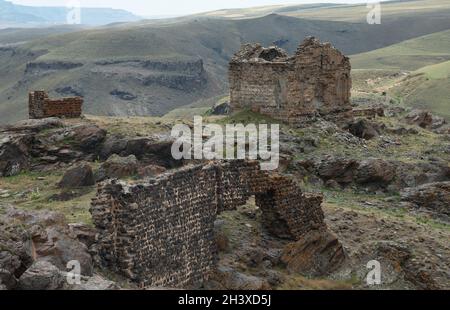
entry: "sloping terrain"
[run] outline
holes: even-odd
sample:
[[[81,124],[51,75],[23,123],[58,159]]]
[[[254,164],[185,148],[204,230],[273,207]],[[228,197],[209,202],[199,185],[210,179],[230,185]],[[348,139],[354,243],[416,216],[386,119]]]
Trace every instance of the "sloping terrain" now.
[[[409,40],[384,48],[352,56],[353,75],[355,82],[355,90],[386,92],[397,98],[407,106],[429,109],[438,114],[448,119],[450,115],[450,80],[449,76],[450,68],[450,31],[443,31]],[[361,93],[355,93],[357,98]]]
[[[354,54],[369,51],[397,43],[416,36],[450,28],[450,20],[430,20],[419,12],[413,16],[407,13],[376,27],[363,23],[353,23],[302,19],[274,14],[259,18],[247,19],[230,19],[195,17],[150,23],[141,22],[103,27],[60,35],[52,35],[17,47],[0,50],[0,57],[3,61],[0,70],[0,122],[17,120],[26,117],[27,91],[34,89],[48,89],[53,96],[81,95],[85,97],[85,112],[102,115],[162,115],[176,108],[227,93],[227,70],[229,59],[244,42],[260,42],[265,45],[277,44],[292,53],[306,36],[313,35],[324,41],[329,41],[346,54]]]

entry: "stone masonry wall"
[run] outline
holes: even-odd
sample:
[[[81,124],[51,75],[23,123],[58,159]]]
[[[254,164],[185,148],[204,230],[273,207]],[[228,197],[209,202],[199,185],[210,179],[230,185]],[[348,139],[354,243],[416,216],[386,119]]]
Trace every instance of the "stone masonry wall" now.
[[[292,124],[301,126],[317,116],[334,121],[346,120],[352,117],[350,100],[351,80],[350,72],[351,68],[349,59],[328,43],[321,43],[313,38],[307,38],[299,47],[295,55],[291,57],[284,51],[276,47],[264,48],[258,44],[246,44],[235,55],[230,63],[229,71],[230,85],[230,103],[233,108],[248,108],[261,113]]]
[[[70,97],[58,99],[49,99],[48,94],[43,91],[35,91],[29,93],[29,119],[35,119],[51,117],[57,117],[76,118],[81,116],[82,111],[83,99],[80,97]]]
[[[153,287],[158,286],[184,288],[200,287],[212,271],[217,260],[217,254],[213,228],[217,214],[225,210],[232,210],[241,205],[245,204],[252,195],[256,195],[256,199],[264,214],[264,222],[271,233],[279,237],[297,240],[301,235],[310,230],[325,227],[323,213],[320,205],[323,198],[319,195],[307,196],[302,193],[292,180],[282,176],[269,174],[260,170],[258,162],[240,161],[212,163],[186,167],[166,174],[142,184],[128,185],[114,180],[103,183],[99,186],[97,197],[92,202],[91,211],[94,223],[98,231],[97,256],[101,264],[123,274],[144,287]]]

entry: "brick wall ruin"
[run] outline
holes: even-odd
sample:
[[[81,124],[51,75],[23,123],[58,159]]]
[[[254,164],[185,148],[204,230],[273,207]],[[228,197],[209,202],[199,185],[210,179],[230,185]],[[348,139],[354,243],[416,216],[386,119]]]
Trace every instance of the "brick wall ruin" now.
[[[80,97],[71,97],[56,99],[49,99],[48,94],[44,91],[34,91],[29,93],[29,119],[37,119],[51,117],[57,117],[76,118],[81,116],[82,111],[83,99]]]
[[[351,68],[349,59],[329,43],[321,43],[314,38],[310,37],[301,44],[294,56],[290,56],[283,50],[276,47],[264,48],[258,44],[249,44],[243,45],[240,51],[231,60],[229,69],[230,89],[230,103],[233,108],[249,108],[253,110],[291,124],[300,126],[317,116],[334,121],[346,120],[352,117],[352,108],[350,102],[351,78],[350,74]]]
[[[279,175],[261,171],[257,162],[241,161],[228,162],[216,162],[186,167],[150,180],[143,184],[129,185],[112,180],[100,185],[97,196],[92,202],[91,211],[94,223],[98,231],[97,252],[101,264],[123,274],[144,287],[152,287],[156,286],[186,288],[199,287],[208,277],[217,262],[217,252],[214,240],[214,222],[218,213],[244,205],[251,196],[255,195],[257,204],[263,211],[263,222],[270,232],[279,237],[297,240],[307,231],[326,227],[324,223],[324,217],[321,207],[322,195],[305,195],[291,179]]]

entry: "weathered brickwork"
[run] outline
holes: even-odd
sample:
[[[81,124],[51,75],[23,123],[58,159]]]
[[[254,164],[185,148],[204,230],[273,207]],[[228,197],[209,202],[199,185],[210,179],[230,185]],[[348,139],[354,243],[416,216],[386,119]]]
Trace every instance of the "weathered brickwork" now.
[[[233,109],[247,108],[300,127],[318,116],[330,120],[339,122],[352,117],[352,108],[350,102],[351,78],[350,74],[351,68],[349,59],[329,43],[321,43],[314,38],[307,38],[299,47],[295,55],[291,57],[283,50],[276,47],[264,48],[258,44],[246,44],[235,55],[230,63],[229,71],[230,85],[230,103]]]
[[[255,195],[257,204],[263,210],[263,222],[269,231],[279,237],[297,240],[307,231],[326,227],[324,223],[324,217],[321,207],[322,195],[305,195],[291,179],[282,176],[261,171],[257,162],[241,161],[228,162],[216,162],[186,167],[150,180],[143,184],[129,185],[114,180],[103,183],[99,186],[97,197],[92,202],[91,211],[94,223],[98,231],[97,251],[100,263],[125,275],[145,287],[157,286],[185,288],[198,287],[207,279],[214,267],[217,260],[217,252],[214,240],[214,222],[218,213],[235,208],[246,203],[251,196]]]
[[[81,116],[82,111],[83,99],[80,97],[70,97],[58,99],[49,99],[48,94],[44,91],[35,91],[29,93],[29,119],[37,119],[51,117],[57,117],[76,118]]]

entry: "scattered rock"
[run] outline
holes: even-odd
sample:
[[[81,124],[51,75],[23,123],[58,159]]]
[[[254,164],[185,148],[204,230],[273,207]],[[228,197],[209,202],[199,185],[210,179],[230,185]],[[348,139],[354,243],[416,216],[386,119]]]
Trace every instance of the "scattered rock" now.
[[[61,188],[75,188],[80,187],[91,186],[95,184],[94,174],[90,165],[86,163],[81,163],[66,171],[62,179],[57,185]]]

